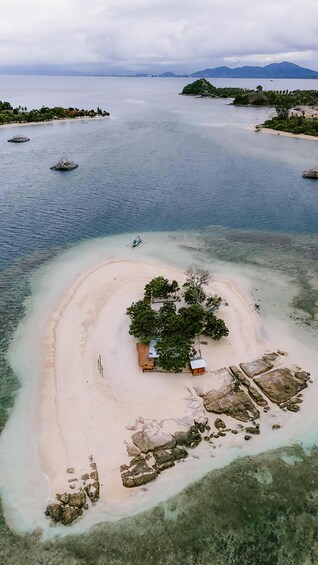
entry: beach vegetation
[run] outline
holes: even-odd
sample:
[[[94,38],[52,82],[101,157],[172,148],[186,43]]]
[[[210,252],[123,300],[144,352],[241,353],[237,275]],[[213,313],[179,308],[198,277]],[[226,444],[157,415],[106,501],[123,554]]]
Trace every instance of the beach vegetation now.
[[[131,322],[130,325],[129,333],[138,339],[142,343],[148,343],[158,335],[159,326],[158,313],[152,309],[150,305],[141,300],[134,303],[128,308],[126,312],[130,317]]]
[[[0,101],[0,124],[26,123],[33,122],[45,122],[55,120],[86,118],[91,118],[99,116],[105,117],[110,114],[98,107],[97,110],[91,109],[90,110],[71,107],[65,108],[59,106],[51,108],[43,105],[40,109],[35,109],[27,110],[26,106],[13,107],[8,101]]]
[[[207,312],[205,320],[205,326],[203,332],[204,336],[210,337],[214,340],[219,341],[223,337],[228,337],[229,331],[225,323],[222,319],[216,317],[212,312]]]
[[[170,281],[162,276],[158,276],[153,279],[145,285],[144,292],[145,296],[158,299],[161,298],[167,299],[170,296],[175,294],[179,290],[179,286],[177,280]]]
[[[183,368],[187,365],[191,351],[191,341],[188,337],[181,333],[175,333],[173,334],[163,335],[157,343],[156,346],[157,353],[159,354],[159,359],[158,359],[160,367],[164,370],[174,372],[181,372]]]
[[[211,277],[210,273],[201,267],[191,265],[186,272],[186,281],[182,289],[182,295],[186,305],[177,310],[176,302],[181,299],[175,294],[180,290],[178,282],[174,280],[171,282],[163,277],[156,277],[144,286],[145,298],[132,304],[126,311],[131,320],[129,333],[135,337],[142,343],[147,343],[156,338],[156,350],[158,354],[158,363],[161,368],[168,371],[179,372],[185,367],[193,353],[191,342],[196,336],[205,335],[217,340],[229,334],[228,330],[223,320],[217,318],[213,312],[221,305],[222,298],[216,295],[208,296],[201,287],[210,281]],[[158,311],[153,309],[149,297],[162,299],[163,303]],[[174,300],[169,300],[173,294]]]
[[[318,137],[318,118],[312,118],[306,117],[302,115],[290,115],[284,118],[276,116],[271,119],[265,121],[260,127],[272,129],[278,131],[283,131],[288,132],[294,134],[302,134],[314,136]]]

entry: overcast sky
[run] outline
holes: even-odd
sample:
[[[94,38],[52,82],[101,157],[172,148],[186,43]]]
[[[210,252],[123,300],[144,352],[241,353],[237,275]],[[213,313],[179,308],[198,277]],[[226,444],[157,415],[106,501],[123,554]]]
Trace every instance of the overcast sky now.
[[[161,70],[192,71],[224,64],[232,67],[244,64],[265,64],[287,60],[318,70],[318,0],[313,0],[1,0],[0,33],[0,65],[12,64],[105,62],[114,67],[135,70]]]

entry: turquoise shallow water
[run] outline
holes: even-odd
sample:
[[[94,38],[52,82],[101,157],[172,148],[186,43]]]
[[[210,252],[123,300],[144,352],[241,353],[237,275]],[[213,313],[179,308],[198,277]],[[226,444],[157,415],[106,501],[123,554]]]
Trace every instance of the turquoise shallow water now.
[[[177,95],[185,82],[180,80],[94,79],[0,77],[6,100],[25,105],[58,104],[91,107],[98,105],[112,112],[110,120],[24,127],[22,132],[32,138],[30,143],[18,146],[5,143],[13,129],[0,128],[1,174],[0,199],[1,220],[0,233],[0,344],[0,426],[4,426],[18,383],[7,362],[5,352],[24,309],[23,301],[29,292],[29,276],[39,266],[67,247],[81,240],[123,232],[179,230],[193,230],[193,249],[199,260],[212,256],[227,261],[268,268],[287,275],[299,288],[289,313],[300,323],[315,327],[318,295],[318,212],[317,185],[301,178],[301,171],[317,162],[317,143],[252,133],[245,128],[246,124],[262,122],[267,110],[234,108],[225,102],[185,98]],[[317,513],[315,493],[316,457],[314,453],[295,466],[284,466],[278,456],[266,456],[266,465],[272,465],[276,479],[271,485],[259,487],[246,472],[261,463],[246,460],[210,476],[166,507],[157,509],[142,517],[128,520],[121,524],[102,526],[91,535],[46,546],[32,538],[18,539],[2,525],[0,563],[21,563],[31,550],[34,563],[130,563],[248,563],[317,563],[313,520]],[[64,154],[80,163],[79,168],[68,175],[53,173],[48,167]],[[220,506],[216,496],[221,484],[224,490],[223,498],[229,502]],[[290,487],[289,494],[282,499],[284,479]],[[293,488],[299,489],[299,503],[292,499]],[[244,490],[244,504],[239,504],[237,496]],[[211,505],[205,508],[202,501],[211,497]],[[292,531],[298,540],[298,547],[292,540]],[[237,519],[233,522],[233,507]]]

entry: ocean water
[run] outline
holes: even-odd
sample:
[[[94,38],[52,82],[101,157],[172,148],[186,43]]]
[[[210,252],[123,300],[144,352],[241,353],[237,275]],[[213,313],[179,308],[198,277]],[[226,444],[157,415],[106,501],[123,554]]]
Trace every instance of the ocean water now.
[[[300,178],[302,170],[317,164],[317,142],[254,133],[246,128],[250,124],[261,123],[272,111],[267,109],[234,108],[227,100],[213,101],[177,96],[188,79],[132,79],[45,77],[0,77],[1,98],[26,106],[56,105],[90,107],[100,106],[111,113],[110,119],[0,129],[0,208],[1,214],[0,237],[0,344],[0,423],[2,429],[13,406],[19,380],[8,362],[6,353],[18,323],[24,313],[25,298],[36,291],[37,273],[64,250],[84,241],[119,234],[156,231],[158,260],[160,256],[160,241],[168,241],[160,232],[170,232],[172,262],[175,249],[189,253],[195,261],[205,263],[213,258],[231,264],[239,264],[260,277],[269,272],[290,281],[291,293],[284,297],[278,288],[258,287],[255,293],[269,311],[277,311],[284,320],[288,319],[302,340],[313,343],[316,335],[318,288],[318,199],[316,182]],[[244,459],[207,477],[172,500],[140,516],[115,524],[101,525],[91,533],[48,544],[41,543],[38,534],[24,538],[16,537],[1,520],[0,563],[21,563],[31,551],[33,563],[170,563],[253,564],[318,563],[318,553],[315,540],[317,453],[302,452],[293,466],[290,451],[302,449],[288,447],[289,458],[282,459],[280,452]],[[62,155],[78,161],[79,168],[66,176],[49,170]],[[263,84],[276,89],[315,88],[316,81],[285,81]],[[9,136],[19,131],[30,137],[32,142],[18,146],[5,143]],[[275,480],[262,485],[254,478],[259,468],[271,473]],[[234,84],[255,86],[260,81],[239,81]],[[223,493],[221,506],[217,495],[220,488]],[[281,497],[287,483],[289,496]],[[291,494],[298,491],[298,502]],[[217,80],[216,85],[229,83]]]

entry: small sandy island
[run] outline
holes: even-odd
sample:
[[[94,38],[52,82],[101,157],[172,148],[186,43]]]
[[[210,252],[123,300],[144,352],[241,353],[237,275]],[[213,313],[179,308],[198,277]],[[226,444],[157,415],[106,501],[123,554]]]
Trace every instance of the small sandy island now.
[[[178,374],[158,372],[146,373],[139,368],[136,352],[136,340],[129,333],[129,320],[125,308],[141,298],[145,284],[158,275],[177,280],[182,284],[185,276],[181,270],[134,256],[132,258],[110,259],[89,268],[74,280],[46,320],[42,342],[34,346],[42,352],[39,368],[42,377],[37,386],[34,404],[27,400],[32,418],[28,435],[30,445],[35,443],[37,456],[33,459],[32,478],[39,477],[37,488],[6,484],[4,503],[8,521],[16,530],[29,531],[37,527],[52,533],[81,531],[102,520],[115,519],[138,512],[177,492],[212,469],[223,466],[238,456],[256,453],[291,442],[299,423],[297,410],[312,398],[311,385],[307,388],[308,374],[303,371],[312,368],[296,366],[297,351],[290,340],[292,356],[277,349],[281,342],[278,335],[270,343],[262,326],[262,317],[254,309],[246,289],[240,289],[237,282],[227,276],[214,277],[206,290],[225,299],[217,314],[225,321],[230,335],[217,342],[205,337],[201,343],[202,355],[207,363],[207,374],[193,377],[189,368]],[[52,529],[52,514],[44,516],[46,506],[57,505],[68,508],[69,523],[76,518],[70,529],[59,523]],[[275,397],[275,390],[260,380],[263,374],[269,375],[271,371],[278,371],[276,380],[289,379],[285,396]],[[122,481],[139,465],[134,477],[155,470],[155,480],[126,489]],[[238,365],[257,360],[256,364]],[[10,443],[8,434],[7,457]]]

